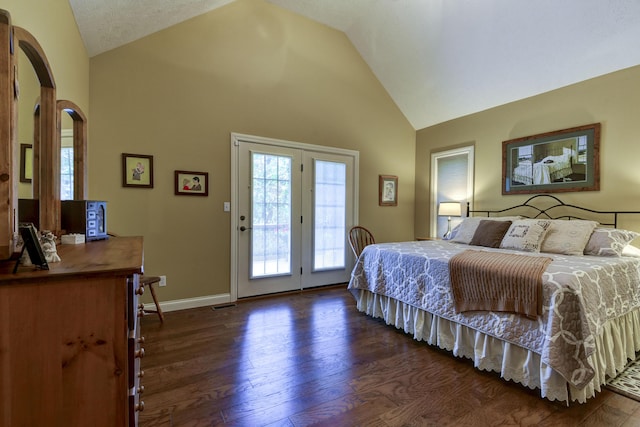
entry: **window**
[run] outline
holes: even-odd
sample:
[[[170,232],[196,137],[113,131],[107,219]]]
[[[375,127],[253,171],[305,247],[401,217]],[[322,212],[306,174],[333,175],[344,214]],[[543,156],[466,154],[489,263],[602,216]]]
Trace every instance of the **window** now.
[[[473,194],[474,159],[474,146],[468,146],[450,150],[432,153],[431,158],[431,221],[430,228],[432,237],[441,237],[446,233],[448,226],[448,218],[437,216],[439,202],[460,202],[462,215],[466,217],[466,203],[471,202]],[[459,218],[452,218],[452,227],[462,220]]]
[[[61,149],[60,181],[61,194],[60,195],[61,200],[74,200],[74,158],[73,135],[73,130],[62,130]]]

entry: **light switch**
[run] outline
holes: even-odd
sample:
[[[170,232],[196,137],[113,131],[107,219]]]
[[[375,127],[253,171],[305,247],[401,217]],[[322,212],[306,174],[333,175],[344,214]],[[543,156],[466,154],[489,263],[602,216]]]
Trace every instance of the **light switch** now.
[[[224,202],[223,208],[225,212],[230,212],[230,202]]]

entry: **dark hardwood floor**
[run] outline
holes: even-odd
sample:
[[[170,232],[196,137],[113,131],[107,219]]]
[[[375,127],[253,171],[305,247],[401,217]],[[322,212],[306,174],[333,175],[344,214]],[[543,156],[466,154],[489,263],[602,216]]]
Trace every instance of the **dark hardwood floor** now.
[[[140,416],[140,426],[310,426],[607,426],[640,426],[640,403],[606,390],[584,405],[553,402],[540,398],[538,392],[501,379],[495,374],[475,370],[471,362],[417,341],[392,327],[358,312],[353,297],[343,286],[241,302],[236,306],[214,310],[209,307],[166,313],[163,326],[155,315],[144,316],[142,323],[146,354],[142,361],[145,409]]]

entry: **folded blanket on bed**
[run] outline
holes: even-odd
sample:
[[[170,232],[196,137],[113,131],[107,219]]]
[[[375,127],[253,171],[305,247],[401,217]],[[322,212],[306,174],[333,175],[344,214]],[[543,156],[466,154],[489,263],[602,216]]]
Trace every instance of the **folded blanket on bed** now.
[[[456,312],[475,311],[492,311],[511,312],[524,315],[535,319],[542,312],[542,275],[552,259],[544,257],[512,254],[502,254],[498,256],[494,253],[484,251],[466,250],[450,258],[449,269]]]

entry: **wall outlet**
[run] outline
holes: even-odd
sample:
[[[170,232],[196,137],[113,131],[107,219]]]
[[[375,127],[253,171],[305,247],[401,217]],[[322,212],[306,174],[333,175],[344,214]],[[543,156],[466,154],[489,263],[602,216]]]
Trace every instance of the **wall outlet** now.
[[[166,284],[166,276],[164,275],[160,275],[162,276],[158,276],[160,277],[159,286],[166,286],[167,282]]]

